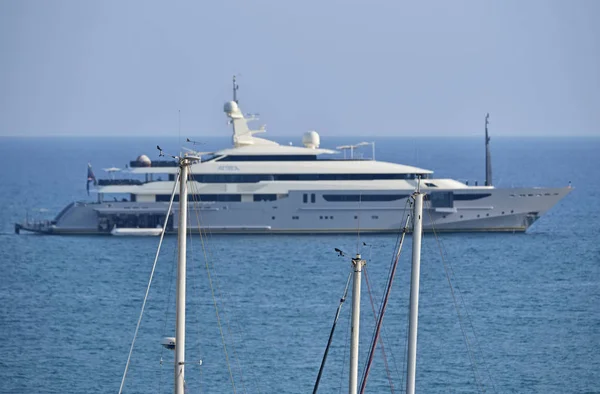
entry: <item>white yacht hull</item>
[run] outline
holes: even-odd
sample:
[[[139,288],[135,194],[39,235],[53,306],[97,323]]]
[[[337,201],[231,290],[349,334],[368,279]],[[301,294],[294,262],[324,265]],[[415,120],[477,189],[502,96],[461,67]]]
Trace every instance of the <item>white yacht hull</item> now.
[[[272,201],[220,202],[190,202],[189,224],[191,228],[201,227],[206,232],[236,234],[258,233],[269,234],[338,233],[376,233],[397,232],[403,224],[405,215],[410,211],[408,197],[388,202],[333,202],[324,200],[323,195],[342,194],[346,191],[302,190],[289,192],[285,197]],[[452,206],[436,207],[434,201],[425,201],[423,227],[425,231],[454,232],[510,232],[525,231],[539,218],[572,190],[570,187],[558,188],[514,188],[508,189],[486,188],[474,188],[455,190]],[[109,203],[75,203],[68,206],[53,222],[19,223],[17,229],[48,234],[110,234],[114,224],[115,220],[143,220],[134,224],[143,232],[161,224],[168,207],[166,202],[113,202]],[[176,212],[168,228],[170,232],[175,232],[178,226]],[[456,200],[457,196],[470,193],[479,198],[470,200]],[[303,194],[315,194],[315,202],[304,202]]]

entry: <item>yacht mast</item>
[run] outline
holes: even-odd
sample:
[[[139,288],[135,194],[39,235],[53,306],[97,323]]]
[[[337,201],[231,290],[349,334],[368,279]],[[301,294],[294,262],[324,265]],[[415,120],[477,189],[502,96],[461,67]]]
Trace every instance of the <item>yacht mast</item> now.
[[[406,394],[415,394],[415,388],[416,360],[417,340],[418,312],[419,292],[420,266],[421,243],[422,233],[422,222],[423,202],[424,194],[419,191],[413,194],[414,201],[412,257],[411,281],[410,304],[409,332],[407,372]]]
[[[360,307],[361,283],[361,276],[362,268],[366,261],[361,259],[361,255],[357,254],[355,258],[352,259],[353,271],[354,269],[353,280],[351,331],[350,360],[349,385],[349,394],[357,394],[358,374],[358,364],[359,342]]]
[[[486,158],[485,163],[486,167],[486,171],[485,186],[492,186],[492,175],[491,158],[489,142],[490,142],[490,138],[488,134],[488,126],[489,112],[485,118],[485,136]]]
[[[233,79],[233,101],[237,104],[239,104],[237,97],[237,91],[239,88],[239,87],[236,83],[236,77],[234,74]]]
[[[174,390],[175,394],[184,394],[185,383],[184,379],[185,359],[185,324],[186,302],[186,247],[187,225],[187,189],[188,167],[190,164],[189,158],[181,158],[179,163],[180,169],[179,217],[178,230],[178,263],[176,293],[176,330],[175,351],[174,376]]]

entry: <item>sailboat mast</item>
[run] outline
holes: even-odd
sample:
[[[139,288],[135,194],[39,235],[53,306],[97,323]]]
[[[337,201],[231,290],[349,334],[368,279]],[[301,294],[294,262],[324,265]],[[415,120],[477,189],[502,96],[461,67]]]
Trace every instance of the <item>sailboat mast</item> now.
[[[183,157],[180,161],[180,182],[179,205],[178,242],[178,263],[176,293],[176,331],[175,352],[174,377],[174,390],[175,394],[184,394],[185,347],[185,325],[186,303],[186,247],[187,225],[187,184],[189,160]]]
[[[424,195],[418,191],[413,195],[414,199],[413,230],[411,282],[410,303],[409,334],[408,348],[407,369],[406,394],[415,394],[415,389],[416,361],[417,339],[418,315],[419,291],[420,267],[421,244],[422,232],[422,221],[423,201]]]
[[[351,330],[350,361],[349,384],[349,394],[357,394],[358,377],[358,364],[359,342],[360,309],[361,279],[362,268],[366,261],[361,259],[361,255],[357,254],[355,258],[352,259],[353,271],[354,269],[353,280]]]

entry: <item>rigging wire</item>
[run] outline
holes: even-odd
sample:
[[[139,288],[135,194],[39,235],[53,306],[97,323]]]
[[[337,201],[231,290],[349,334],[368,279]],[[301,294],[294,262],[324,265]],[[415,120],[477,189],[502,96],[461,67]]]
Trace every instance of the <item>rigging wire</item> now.
[[[387,278],[389,278],[391,274],[396,259],[395,255],[400,248],[402,236],[404,228],[402,226],[398,231],[395,244],[393,249],[394,253],[391,258],[390,263],[387,274]],[[403,214],[401,223],[402,223],[408,220],[410,216],[407,210],[410,202],[408,198],[403,209]],[[383,304],[385,293],[383,292],[379,306]],[[365,361],[365,365],[362,370],[365,371],[367,367],[367,361]],[[375,329],[372,336],[371,343],[372,343],[375,336]]]
[[[470,343],[467,333],[464,326],[463,318],[460,312],[459,302],[457,301],[456,292],[458,295],[465,311],[476,345],[482,354],[482,351],[469,313],[463,296],[459,289],[455,289],[452,284],[451,277],[456,277],[452,265],[444,259],[446,254],[443,244],[439,238],[435,226],[435,222],[431,216],[431,211],[429,208],[428,211],[432,225],[432,229],[434,234],[448,282],[456,311],[458,316],[459,323],[463,336],[471,364],[474,377],[480,391],[485,392],[485,387],[484,387]],[[483,365],[487,373],[494,392],[497,392],[496,388],[491,377],[487,364],[484,363]]]
[[[381,304],[376,327],[368,355],[368,360],[363,375],[360,390],[360,394],[364,393],[368,377],[372,363],[375,350],[379,337],[382,324],[393,282],[405,237],[408,227],[408,223],[410,219],[410,215],[407,215],[405,225],[403,229],[398,249],[392,266],[383,300]]]
[[[221,300],[223,314],[227,327],[228,334],[233,338],[234,334],[231,328],[230,321],[227,317],[226,312],[226,302],[233,304],[231,301],[231,295],[220,286],[220,282],[218,272],[215,268],[214,263],[214,259],[210,248],[206,248],[206,252],[209,256],[208,263],[212,265],[213,273],[213,282],[217,292],[226,298],[225,302]],[[242,333],[241,327],[238,321],[234,319],[233,322],[238,337],[242,355],[246,355],[244,359],[250,359],[247,356],[247,351],[244,345],[245,342]],[[239,358],[236,353],[236,347],[232,346],[233,357],[236,361],[237,368],[239,372],[244,392],[246,391],[244,375],[243,370],[240,364]],[[212,243],[213,234],[210,227],[202,227],[199,223],[199,231],[204,234],[204,238],[209,239]],[[255,390],[257,393],[261,393],[256,375],[251,375]],[[198,208],[197,214],[200,219],[202,218],[202,214]],[[196,185],[194,182],[194,188]]]
[[[163,225],[158,247],[156,252],[155,257],[146,291],[143,301],[141,311],[138,320],[129,352],[125,368],[119,390],[119,394],[122,394],[123,389],[128,369],[130,365],[131,357],[143,316],[150,289],[154,275],[158,260],[168,221],[169,216],[171,212],[176,189],[178,184],[178,179],[180,182],[180,173],[179,171],[177,180],[174,182],[173,191],[172,191],[166,218],[165,222]]]
[[[168,320],[168,313],[171,297],[172,290],[175,284],[174,277],[174,273],[176,264],[171,264],[171,269],[169,279],[168,283],[172,284],[168,286],[168,292],[165,310],[164,320],[162,332],[164,337],[166,335],[166,328]],[[160,393],[162,390],[162,386],[163,356],[165,347],[161,345],[160,360],[159,385],[158,389]],[[177,249],[178,248],[174,248],[172,261],[176,261]],[[165,220],[168,222],[168,215]]]
[[[214,268],[212,253],[208,245],[211,242],[206,242],[206,247],[205,251],[207,256],[207,264],[212,264],[213,272],[213,282],[216,294],[227,294],[220,287],[218,277]],[[194,205],[196,209],[198,224],[198,229],[201,234],[202,232],[200,208],[198,207],[199,203],[197,190],[195,184],[192,184],[192,188],[194,192]],[[236,363],[242,385],[243,392],[247,392],[243,373],[236,353],[235,346],[231,346],[233,357]],[[224,320],[227,326],[227,331],[230,337],[233,337],[229,319],[227,317],[225,303],[221,302],[221,314],[222,320]],[[206,231],[203,236],[206,240]]]
[[[218,305],[212,280],[210,272],[209,262],[205,243],[204,238],[201,231],[199,231],[199,237],[205,261],[205,265],[210,289],[215,309],[216,317],[221,337],[225,355],[226,361],[227,366],[232,387],[234,393],[236,393],[236,388],[230,363],[227,347],[226,341],[224,336],[223,329],[220,318]],[[196,217],[198,225],[198,228],[200,228],[200,221],[197,209],[196,212]]]
[[[200,299],[199,293],[200,291],[199,277],[195,276],[195,271],[194,262],[192,261],[189,265],[191,268],[191,277],[195,279],[192,287],[194,290],[196,299]],[[196,254],[194,248],[194,243],[190,241],[191,261]],[[204,381],[202,381],[203,375],[202,368],[199,368],[200,381],[199,384],[200,390]],[[201,366],[201,346],[201,342],[199,339],[196,343],[198,346],[200,364]],[[200,338],[200,334],[201,330],[200,320],[198,320],[197,333],[198,338]],[[192,226],[188,226],[188,231],[190,240],[193,240],[193,235],[191,227]],[[192,193],[192,206],[195,204],[196,200],[194,193]],[[188,206],[188,212],[190,209],[188,204]]]
[[[313,394],[317,394],[318,388],[330,348],[335,330],[340,314],[343,305],[347,297],[348,290],[351,278],[352,278],[352,272],[350,272],[347,279],[342,298],[340,300],[335,316],[328,340],[322,360],[315,384],[313,390]]]
[[[346,333],[344,344],[345,344],[344,349],[343,361],[341,365],[340,381],[339,388],[339,392],[337,393],[341,393],[344,375],[344,372],[346,364],[346,359],[348,351],[349,346],[348,345],[349,343],[348,338],[350,330],[351,324],[350,325],[351,321],[350,311],[348,314]]]
[[[383,361],[391,392],[394,393],[394,387],[393,382],[391,376],[384,345],[383,335],[379,338],[379,342],[381,346]],[[375,321],[375,324],[377,324],[378,317],[375,308],[374,300],[373,299],[371,286],[369,281],[366,267],[364,267],[365,281],[366,281],[369,297],[372,310]]]

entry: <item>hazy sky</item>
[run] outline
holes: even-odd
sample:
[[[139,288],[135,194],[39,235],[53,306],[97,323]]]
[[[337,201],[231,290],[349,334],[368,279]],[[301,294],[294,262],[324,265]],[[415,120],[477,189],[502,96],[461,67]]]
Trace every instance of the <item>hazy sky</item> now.
[[[255,1],[0,0],[0,135],[178,135],[178,109],[181,113],[182,136],[230,135],[221,106],[231,98],[231,76],[238,73],[240,107],[246,112],[259,112],[271,135],[298,135],[312,128],[325,135],[474,135],[482,132],[485,113],[489,111],[492,135],[600,135],[600,0],[410,1],[367,1],[287,0]]]

